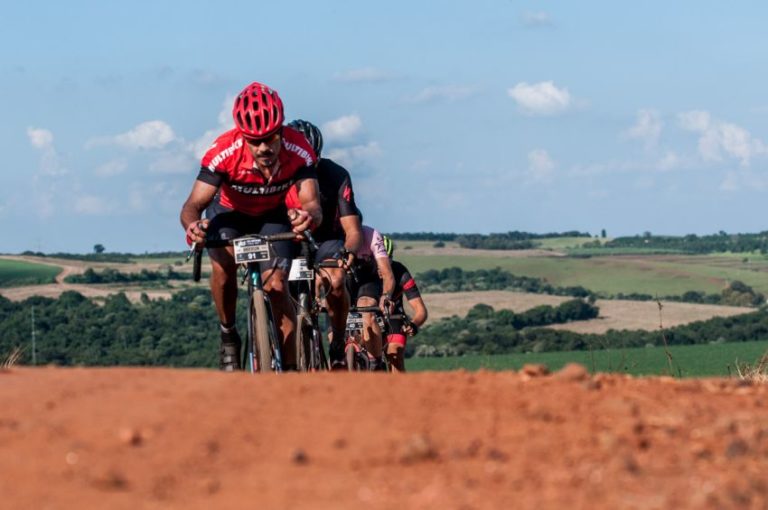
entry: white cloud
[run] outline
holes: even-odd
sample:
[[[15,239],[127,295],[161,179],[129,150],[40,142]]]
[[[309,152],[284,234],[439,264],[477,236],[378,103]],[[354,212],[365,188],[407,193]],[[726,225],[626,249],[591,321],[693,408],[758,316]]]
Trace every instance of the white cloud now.
[[[27,127],[27,134],[33,147],[40,149],[48,148],[53,146],[53,135],[51,131],[46,129]]]
[[[521,14],[522,21],[525,26],[531,27],[535,27],[550,26],[553,24],[550,14],[544,11],[526,11]]]
[[[327,157],[332,160],[345,167],[350,168],[365,164],[381,156],[382,152],[378,142],[370,142],[363,145],[359,145],[343,148],[334,148],[327,151]]]
[[[74,208],[75,212],[86,215],[100,215],[111,212],[112,208],[112,203],[103,197],[88,195],[84,195],[75,198]]]
[[[663,123],[660,115],[658,111],[650,109],[642,109],[637,112],[637,119],[635,124],[627,131],[627,135],[631,138],[638,139],[644,141],[646,148],[650,149],[656,146],[663,127]]]
[[[98,137],[91,140],[85,146],[90,147],[101,145],[115,145],[131,149],[157,149],[161,148],[178,139],[172,129],[166,122],[159,120],[143,122],[127,132],[111,137]]]
[[[209,130],[192,142],[188,148],[197,159],[201,159],[218,135],[234,127],[232,115],[232,107],[235,96],[233,95],[225,98],[220,111],[217,117],[218,123],[217,127]]]
[[[572,105],[572,99],[569,91],[565,88],[557,88],[552,81],[547,81],[534,84],[529,84],[525,82],[519,83],[508,90],[508,95],[515,100],[524,113],[531,115],[552,115],[566,111]]]
[[[768,153],[768,147],[759,139],[752,136],[749,131],[735,124],[716,120],[707,111],[692,111],[679,114],[678,119],[681,127],[686,130],[699,133],[698,152],[704,161],[713,162],[723,161],[724,156],[739,160],[742,167],[749,167],[753,157]]]
[[[455,85],[446,85],[444,86],[434,86],[425,88],[416,95],[406,100],[412,103],[422,103],[437,100],[443,100],[453,102],[466,98],[474,94],[475,89],[469,86]]]
[[[127,169],[128,165],[127,161],[123,159],[116,159],[103,164],[96,168],[95,172],[97,176],[106,177],[110,177],[121,174]]]
[[[682,160],[675,152],[669,151],[658,161],[657,166],[658,170],[665,171],[672,170],[679,167],[683,164]]]
[[[362,83],[366,82],[373,83],[387,81],[394,77],[386,71],[373,67],[363,67],[365,68],[354,69],[334,74],[334,80],[341,82],[356,83]]]
[[[536,149],[528,153],[528,175],[534,182],[547,183],[552,182],[555,164],[547,152],[542,149]]]
[[[347,141],[352,139],[362,130],[362,122],[358,115],[347,115],[323,124],[321,129],[324,139],[329,142],[340,141]]]
[[[49,176],[62,175],[67,173],[67,169],[63,168],[58,154],[53,143],[54,138],[52,132],[48,129],[27,127],[27,134],[32,146],[41,151],[40,170],[42,174]]]
[[[733,170],[728,171],[725,176],[719,187],[721,191],[730,192],[737,192],[742,190],[757,191],[765,191],[768,187],[768,177],[754,172],[749,169],[743,168],[737,171]]]
[[[711,121],[711,116],[709,112],[696,110],[678,114],[678,120],[682,128],[686,130],[698,132],[704,132],[709,128]]]

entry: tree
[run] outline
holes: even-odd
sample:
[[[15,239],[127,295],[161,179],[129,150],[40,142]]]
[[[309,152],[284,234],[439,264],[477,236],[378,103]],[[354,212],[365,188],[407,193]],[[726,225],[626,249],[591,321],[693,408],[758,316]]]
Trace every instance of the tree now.
[[[105,247],[101,244],[95,244],[93,248],[94,253],[99,254],[103,253],[105,251]]]
[[[607,236],[606,229],[603,228],[601,231],[601,238],[605,239]]]

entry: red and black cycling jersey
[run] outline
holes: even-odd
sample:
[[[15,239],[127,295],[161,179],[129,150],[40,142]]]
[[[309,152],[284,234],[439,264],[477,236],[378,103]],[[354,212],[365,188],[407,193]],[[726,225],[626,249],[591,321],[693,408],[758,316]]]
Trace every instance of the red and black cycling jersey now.
[[[323,222],[314,233],[316,238],[320,241],[332,239],[345,239],[345,234],[341,225],[340,218],[359,214],[354,197],[354,193],[349,172],[342,166],[329,159],[321,158],[316,168],[323,216]]]
[[[321,225],[313,232],[315,239],[320,242],[338,239],[345,240],[345,235],[340,218],[354,215],[361,216],[354,199],[354,193],[349,172],[343,167],[329,159],[321,158],[316,167],[323,221]],[[285,201],[287,208],[300,208],[301,206],[295,185],[289,191]]]
[[[414,279],[406,267],[401,263],[397,261],[391,261],[391,265],[395,281],[395,287],[393,295],[393,300],[395,304],[395,314],[404,314],[403,305],[403,295],[407,300],[411,300],[420,297],[420,292]]]
[[[281,147],[278,157],[278,168],[268,182],[255,166],[255,161],[240,131],[235,128],[219,136],[202,158],[201,169],[197,179],[220,188],[220,203],[224,206],[246,214],[257,216],[282,207],[289,188],[297,181],[307,178],[317,178],[314,166],[316,158],[304,135],[287,126],[282,128]]]

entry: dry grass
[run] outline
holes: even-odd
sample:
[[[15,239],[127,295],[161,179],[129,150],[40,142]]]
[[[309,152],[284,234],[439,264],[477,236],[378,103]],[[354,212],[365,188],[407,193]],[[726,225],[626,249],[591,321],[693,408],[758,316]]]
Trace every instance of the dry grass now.
[[[571,298],[566,297],[503,291],[480,291],[476,292],[423,294],[429,313],[429,322],[453,315],[464,316],[470,308],[479,303],[485,303],[497,310],[506,309],[521,312],[540,305],[548,305],[555,306]],[[600,309],[599,318],[588,321],[580,321],[551,326],[552,328],[567,330],[579,333],[589,333],[602,334],[610,329],[619,330],[657,330],[659,326],[659,309],[656,301],[599,300],[595,303]],[[664,327],[668,328],[696,321],[705,320],[718,316],[731,316],[751,312],[755,309],[736,307],[673,302],[662,302],[664,307]]]
[[[17,364],[20,359],[23,352],[23,349],[19,347],[15,347],[8,355],[0,366],[0,370],[4,370],[3,371],[11,369],[13,366]]]
[[[768,382],[768,351],[763,354],[756,364],[742,363],[736,363],[736,369],[740,378],[752,382],[764,383]]]

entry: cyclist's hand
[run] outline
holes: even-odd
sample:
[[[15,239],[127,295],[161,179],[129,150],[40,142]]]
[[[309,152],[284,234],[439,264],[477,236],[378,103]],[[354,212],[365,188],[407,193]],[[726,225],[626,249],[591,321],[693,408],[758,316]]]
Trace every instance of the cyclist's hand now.
[[[288,209],[288,215],[291,225],[293,231],[298,234],[310,228],[312,224],[312,219],[309,213],[301,209]]]
[[[355,259],[355,255],[344,248],[343,247],[335,258],[337,259],[338,267],[345,269],[349,269],[353,266]]]
[[[190,246],[194,243],[201,247],[204,245],[205,241],[206,233],[210,220],[206,219],[202,219],[189,224],[186,231],[186,236],[187,242]]]
[[[394,302],[391,297],[386,294],[383,294],[380,299],[379,306],[383,313],[388,314],[393,313],[394,309]]]
[[[418,326],[414,323],[410,321],[408,321],[403,327],[403,331],[407,336],[411,337],[415,336],[418,332]]]

